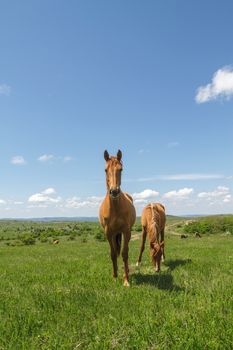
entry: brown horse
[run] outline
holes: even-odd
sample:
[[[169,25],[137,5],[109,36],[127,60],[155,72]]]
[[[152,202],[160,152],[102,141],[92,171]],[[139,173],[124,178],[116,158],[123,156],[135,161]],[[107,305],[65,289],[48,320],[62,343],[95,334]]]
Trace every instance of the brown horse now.
[[[104,156],[106,163],[106,169],[105,167],[106,177],[107,193],[100,207],[99,216],[100,223],[104,229],[107,238],[110,246],[112,263],[113,263],[113,277],[117,278],[117,256],[120,255],[122,233],[124,237],[124,242],[122,252],[122,256],[124,263],[124,286],[129,286],[128,275],[129,275],[128,260],[128,246],[131,236],[131,230],[136,218],[136,213],[131,196],[126,193],[123,193],[120,188],[121,182],[121,174],[123,166],[121,161],[122,153],[119,149],[116,157],[110,156],[105,149]]]
[[[156,273],[160,271],[161,256],[163,260],[165,259],[164,250],[164,233],[166,218],[165,213],[165,209],[163,205],[159,203],[149,203],[143,210],[141,219],[142,227],[142,240],[139,257],[136,265],[138,266],[141,262],[142,256],[145,246],[146,237],[148,232],[150,244],[150,251],[153,263],[156,269]]]

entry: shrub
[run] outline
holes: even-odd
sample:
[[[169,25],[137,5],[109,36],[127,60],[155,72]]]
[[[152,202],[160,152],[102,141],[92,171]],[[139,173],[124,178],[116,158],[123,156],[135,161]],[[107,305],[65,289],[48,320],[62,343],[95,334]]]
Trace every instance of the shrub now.
[[[39,239],[41,243],[45,243],[48,242],[48,238],[46,234],[41,234],[39,238]]]
[[[21,240],[15,240],[11,242],[10,241],[10,246],[22,246],[23,244]]]
[[[137,224],[137,223],[133,226],[133,230],[131,231],[141,232],[142,231],[142,227],[141,224]]]
[[[67,239],[67,240],[72,241],[76,239],[74,235],[71,234]]]
[[[218,216],[216,217],[209,217],[207,218],[189,222],[188,224],[184,226],[184,231],[187,233],[195,234],[197,232],[201,234],[208,234],[223,233],[227,232],[233,234],[233,217],[224,217]]]
[[[95,237],[96,240],[101,241],[105,241],[106,239],[105,235],[103,231],[97,231],[94,237]]]
[[[20,241],[24,244],[22,245],[34,245],[36,241],[34,237],[33,238],[32,234],[28,233],[26,233],[20,237]]]

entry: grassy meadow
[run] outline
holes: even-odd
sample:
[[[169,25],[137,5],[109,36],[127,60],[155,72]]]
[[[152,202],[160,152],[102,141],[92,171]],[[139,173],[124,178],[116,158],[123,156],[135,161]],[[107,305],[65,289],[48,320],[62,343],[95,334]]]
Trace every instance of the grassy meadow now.
[[[198,229],[193,230],[186,229],[194,221],[180,218],[168,217],[166,244],[166,262],[162,264],[162,272],[156,274],[151,263],[147,245],[141,266],[138,270],[135,266],[140,244],[140,223],[135,225],[130,244],[130,288],[123,287],[123,268],[122,259],[118,258],[119,276],[115,284],[112,278],[112,269],[108,245],[97,223],[38,223],[10,221],[0,221],[0,350],[11,349],[45,350],[54,349],[166,349],[233,349],[233,236],[229,222],[233,217],[227,219],[227,229],[223,232],[204,233],[199,239],[194,234]],[[188,237],[184,239],[179,238],[181,233],[186,233]],[[59,238],[59,244],[52,244],[53,240]],[[193,220],[201,222],[203,218]],[[215,220],[215,229],[219,230]]]

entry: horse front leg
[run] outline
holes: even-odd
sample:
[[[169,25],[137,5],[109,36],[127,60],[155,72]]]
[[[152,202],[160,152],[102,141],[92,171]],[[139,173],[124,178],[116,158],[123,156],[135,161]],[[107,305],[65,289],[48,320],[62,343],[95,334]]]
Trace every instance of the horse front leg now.
[[[122,256],[124,264],[124,286],[130,287],[129,280],[129,275],[128,258],[128,252],[129,248],[128,247],[131,236],[131,232],[129,231],[123,233],[124,237],[124,243],[122,252]]]
[[[118,271],[117,262],[117,252],[114,245],[112,241],[112,237],[108,237],[108,241],[110,246],[110,252],[113,268],[113,276],[115,280],[117,277],[117,269]]]
[[[137,261],[136,266],[139,266],[141,262],[142,258],[142,254],[143,254],[145,248],[145,244],[147,233],[145,226],[144,228],[143,226],[142,234],[142,238],[140,251],[139,256]]]

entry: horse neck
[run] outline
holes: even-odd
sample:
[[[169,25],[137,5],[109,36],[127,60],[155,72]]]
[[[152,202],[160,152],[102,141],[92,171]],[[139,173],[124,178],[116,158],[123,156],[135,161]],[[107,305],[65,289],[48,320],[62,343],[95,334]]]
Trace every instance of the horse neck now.
[[[122,191],[119,195],[119,198],[115,199],[111,198],[110,194],[108,193],[107,192],[108,203],[109,201],[109,206],[110,210],[114,211],[115,212],[119,211],[121,207],[120,203],[122,199]]]

